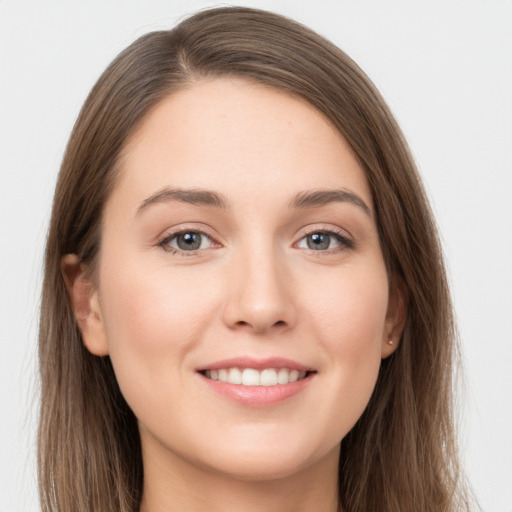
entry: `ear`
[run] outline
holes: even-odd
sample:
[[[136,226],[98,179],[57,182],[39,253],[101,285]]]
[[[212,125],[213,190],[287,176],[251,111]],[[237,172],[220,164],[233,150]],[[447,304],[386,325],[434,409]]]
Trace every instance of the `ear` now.
[[[382,343],[382,349],[381,356],[383,359],[388,357],[397,349],[404,329],[407,316],[407,308],[408,296],[406,288],[401,279],[393,278],[390,287],[389,297]]]
[[[97,289],[93,284],[87,270],[87,266],[79,262],[79,257],[73,254],[68,254],[61,259],[61,270],[72,305],[75,317],[82,335],[83,341],[86,347],[93,355],[102,356],[108,355],[109,352],[105,327],[102,318]]]

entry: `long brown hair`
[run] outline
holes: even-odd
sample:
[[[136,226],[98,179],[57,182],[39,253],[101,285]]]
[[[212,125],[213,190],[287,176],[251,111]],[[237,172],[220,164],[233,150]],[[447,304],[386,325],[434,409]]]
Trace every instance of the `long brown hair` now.
[[[455,330],[440,245],[429,205],[406,142],[389,109],[369,79],[345,53],[304,26],[277,14],[246,8],[223,8],[201,11],[170,30],[143,35],[116,58],[98,80],[82,108],[66,149],[56,189],[46,251],[39,345],[42,398],[39,435],[39,481],[43,512],[134,512],[139,509],[143,485],[141,448],[136,419],[120,393],[109,358],[93,356],[84,348],[60,270],[61,257],[72,252],[92,268],[99,252],[102,211],[115,180],[120,152],[139,121],[166,96],[199,80],[232,74],[301,97],[324,114],[347,140],[365,171],[372,192],[383,253],[392,282],[401,284],[408,298],[408,317],[399,348],[391,357],[383,361],[374,393],[362,417],[341,443],[339,474],[340,505],[347,512],[447,511],[468,510],[461,488],[452,417],[452,384]]]

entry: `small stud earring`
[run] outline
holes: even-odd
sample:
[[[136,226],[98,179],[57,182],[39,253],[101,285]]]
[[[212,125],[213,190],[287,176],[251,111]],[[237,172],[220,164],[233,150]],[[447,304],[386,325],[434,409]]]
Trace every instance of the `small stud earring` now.
[[[391,339],[389,339],[387,343],[390,345],[393,345],[394,343],[395,342]]]

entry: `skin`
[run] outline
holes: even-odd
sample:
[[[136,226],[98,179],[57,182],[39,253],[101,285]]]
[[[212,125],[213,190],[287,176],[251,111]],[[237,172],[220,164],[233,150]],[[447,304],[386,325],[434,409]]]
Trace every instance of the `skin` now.
[[[105,207],[98,274],[93,282],[73,254],[63,258],[63,270],[86,346],[95,356],[110,355],[122,392],[139,421],[145,477],[142,511],[337,511],[337,468],[340,442],[362,414],[374,388],[381,360],[395,350],[405,319],[403,300],[397,290],[391,290],[380,246],[370,191],[363,171],[344,139],[319,112],[303,101],[267,87],[232,78],[197,83],[165,99],[143,121],[127,143],[122,156],[120,176]],[[196,370],[223,358],[246,357],[286,357],[316,370],[298,394],[271,406],[251,407],[214,392]],[[228,209],[171,199],[147,202],[166,187],[174,189],[203,189],[220,193],[229,205]],[[296,193],[317,190],[347,190],[368,207],[368,211],[351,201],[331,201],[316,207],[289,207]],[[176,232],[205,232],[200,250],[177,250]],[[309,248],[309,233],[335,232],[343,238],[327,234],[328,249]]]

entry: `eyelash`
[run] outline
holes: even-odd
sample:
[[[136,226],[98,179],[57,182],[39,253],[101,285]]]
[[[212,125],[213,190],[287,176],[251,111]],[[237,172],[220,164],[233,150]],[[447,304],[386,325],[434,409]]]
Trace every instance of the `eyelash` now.
[[[200,249],[187,251],[176,248],[169,245],[169,243],[179,235],[192,234],[198,234],[207,238],[210,240],[211,244],[216,244],[215,240],[211,235],[204,231],[199,229],[182,229],[170,233],[166,233],[164,237],[159,241],[157,245],[161,247],[164,251],[172,254],[186,257],[196,255],[204,249]]]
[[[340,245],[334,248],[324,250],[312,249],[308,250],[316,256],[344,252],[348,250],[354,249],[355,245],[354,243],[343,231],[334,229],[331,227],[325,227],[319,228],[312,229],[306,232],[294,246],[309,236],[315,234],[319,234],[326,235],[335,239]]]
[[[341,231],[335,230],[331,228],[316,228],[308,231],[294,244],[294,248],[303,240],[312,235],[317,234],[325,235],[334,238],[340,245],[337,247],[324,250],[314,249],[306,249],[311,253],[317,256],[342,252],[353,249],[355,246],[354,242]],[[187,251],[176,248],[169,245],[171,241],[180,235],[191,234],[197,234],[205,237],[209,239],[212,245],[217,244],[215,240],[211,235],[204,231],[199,229],[181,229],[181,230],[168,233],[159,241],[157,245],[170,254],[187,257],[196,255],[207,248]]]

